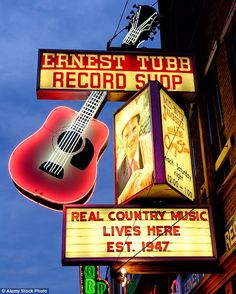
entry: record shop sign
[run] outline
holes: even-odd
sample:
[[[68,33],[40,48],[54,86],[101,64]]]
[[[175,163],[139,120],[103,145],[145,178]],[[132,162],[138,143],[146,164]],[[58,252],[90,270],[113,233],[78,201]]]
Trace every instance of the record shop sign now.
[[[90,51],[48,50],[39,49],[39,54],[37,96],[40,99],[60,99],[60,93],[62,98],[71,99],[82,97],[82,93],[78,93],[78,91],[83,92],[95,90],[107,90],[111,93],[109,100],[122,100],[121,97],[127,92],[135,92],[142,88],[149,80],[158,80],[168,91],[187,92],[196,92],[196,84],[194,72],[194,60],[192,55],[167,55],[160,51],[155,51],[145,52],[139,51],[135,52],[109,51]],[[112,93],[119,93],[113,97]]]
[[[69,205],[64,207],[63,254],[62,260],[64,265],[80,265],[90,262],[100,263],[106,264],[112,262],[126,260],[132,258],[132,262],[159,261],[163,258],[181,258],[181,260],[189,260],[213,259],[215,256],[212,227],[208,208],[143,208],[119,206],[89,206],[83,207],[79,205]]]

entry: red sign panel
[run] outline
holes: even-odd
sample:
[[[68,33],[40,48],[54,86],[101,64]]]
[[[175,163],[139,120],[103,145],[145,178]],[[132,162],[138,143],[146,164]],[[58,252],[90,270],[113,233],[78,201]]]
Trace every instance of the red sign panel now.
[[[140,89],[150,80],[157,80],[167,89],[171,91],[194,93],[196,90],[196,82],[194,72],[194,58],[190,55],[173,55],[165,54],[159,50],[146,52],[140,51],[131,52],[95,51],[79,51],[39,50],[39,61],[38,74],[37,97],[40,99],[83,99],[86,95],[88,91],[107,90],[110,92],[108,99],[113,100],[125,100],[126,92],[134,92]]]

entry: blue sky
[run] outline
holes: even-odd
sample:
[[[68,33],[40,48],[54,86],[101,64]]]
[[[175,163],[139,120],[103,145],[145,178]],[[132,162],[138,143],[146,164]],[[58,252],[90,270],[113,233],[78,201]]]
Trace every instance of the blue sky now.
[[[0,0],[0,96],[1,102],[0,113],[1,121],[0,125],[1,137],[0,152],[1,156],[0,177],[0,195],[1,199],[0,222],[0,288],[7,287],[15,288],[20,287],[36,287],[49,288],[51,294],[79,293],[79,272],[77,267],[61,267],[62,214],[42,207],[21,196],[14,187],[8,172],[8,163],[9,157],[14,147],[37,130],[41,126],[48,114],[55,106],[64,105],[80,110],[83,101],[52,101],[48,100],[40,101],[36,99],[37,56],[39,48],[58,49],[106,50],[106,43],[112,36],[116,28],[126,1],[95,0],[89,1],[67,0]],[[121,103],[110,103],[106,104],[99,118],[109,126],[110,131],[109,144],[98,166],[98,175],[96,188],[89,203],[114,203],[113,156],[112,115]],[[129,13],[134,2],[130,0],[120,28],[127,25],[125,18]],[[112,46],[119,46],[123,35],[113,41]],[[151,43],[151,47],[159,47],[158,37]],[[141,4],[153,5],[154,1],[146,1]]]

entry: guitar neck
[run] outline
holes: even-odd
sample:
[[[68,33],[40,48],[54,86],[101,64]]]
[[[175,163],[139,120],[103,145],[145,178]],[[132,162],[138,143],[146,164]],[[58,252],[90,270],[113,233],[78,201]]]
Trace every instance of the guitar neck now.
[[[152,11],[152,14],[147,18],[143,21],[139,22],[140,21],[141,5],[135,16],[133,20],[132,25],[129,31],[125,37],[123,41],[123,44],[130,46],[134,45],[138,45],[137,46],[145,40],[143,39],[142,41],[141,35],[150,31],[154,22],[158,15],[158,13],[154,10],[155,12]]]
[[[105,100],[107,95],[107,91],[93,91],[89,96],[70,127],[70,129],[77,132],[81,134],[85,129],[91,120],[92,119],[96,116],[101,109],[102,105]]]
[[[139,30],[135,29],[132,30],[128,33],[126,37],[123,41],[123,44],[129,45],[133,45],[134,44],[141,33]]]
[[[153,8],[145,5],[143,6],[139,5],[139,8],[134,18],[133,19],[133,23],[130,30],[124,39],[123,44],[130,46],[135,46],[139,45],[142,40],[139,40],[142,33],[145,33],[150,31],[157,16],[157,11]],[[71,125],[70,129],[79,133],[80,135],[84,131],[87,126],[92,118],[93,118],[97,115],[99,110],[101,110],[103,102],[104,102],[107,95],[107,91],[93,91],[88,98],[80,111],[75,119]],[[144,14],[144,16],[140,16]],[[144,11],[144,13],[141,12]],[[149,17],[146,16],[149,15]]]

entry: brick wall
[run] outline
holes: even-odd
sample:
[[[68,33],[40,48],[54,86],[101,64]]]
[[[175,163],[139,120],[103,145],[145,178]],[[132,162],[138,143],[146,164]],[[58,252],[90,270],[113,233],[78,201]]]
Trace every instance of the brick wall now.
[[[221,96],[222,100],[222,104],[224,119],[224,124],[225,128],[224,130],[224,134],[227,140],[232,135],[236,143],[236,114],[234,102],[234,95],[233,91],[231,74],[229,66],[230,60],[228,60],[227,49],[225,41],[221,46],[216,57],[217,72],[219,83]],[[234,144],[229,156],[231,168],[236,164],[236,145]]]

